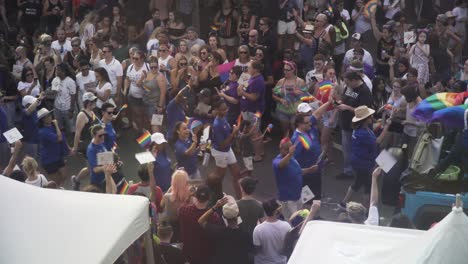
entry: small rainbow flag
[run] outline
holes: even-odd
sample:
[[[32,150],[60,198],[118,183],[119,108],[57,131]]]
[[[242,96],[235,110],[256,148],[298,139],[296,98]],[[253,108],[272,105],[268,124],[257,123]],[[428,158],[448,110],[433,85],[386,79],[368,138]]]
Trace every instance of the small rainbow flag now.
[[[270,123],[270,125],[269,123],[266,129],[267,132],[270,133],[271,133],[271,132],[273,128],[273,124]]]
[[[303,95],[305,96],[301,96],[300,100],[303,102],[311,102],[317,99],[314,96],[310,95]]]
[[[236,121],[236,126],[239,127],[240,127],[240,125],[242,121],[242,114],[239,114],[239,115]]]
[[[389,104],[386,104],[386,106],[385,104],[383,108],[386,110],[392,111],[393,109],[393,105]]]
[[[120,111],[124,110],[128,108],[128,106],[129,105],[125,104],[123,105],[122,105],[121,109],[118,111]]]
[[[332,89],[333,86],[331,81],[325,80],[321,81],[318,85],[319,85],[319,91],[322,92],[326,92]]]
[[[304,149],[309,150],[311,146],[311,143],[307,137],[301,134],[300,133],[298,138],[301,143],[304,148]]]
[[[137,142],[142,148],[146,148],[151,142],[151,135],[148,131],[144,131],[146,132],[141,136],[138,139],[137,137]]]
[[[259,111],[258,110],[255,114],[256,117],[260,119],[262,117],[262,113]]]
[[[119,194],[126,194],[128,192],[129,186],[128,182],[125,179],[124,182],[121,187]]]

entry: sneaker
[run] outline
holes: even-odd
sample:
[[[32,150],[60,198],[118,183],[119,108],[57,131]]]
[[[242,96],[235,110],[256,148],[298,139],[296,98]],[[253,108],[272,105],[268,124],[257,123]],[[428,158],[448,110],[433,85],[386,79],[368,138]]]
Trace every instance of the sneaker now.
[[[340,202],[339,204],[338,202],[338,209],[341,210],[346,211],[346,204],[344,202]]]
[[[338,180],[352,180],[354,177],[351,175],[344,173],[342,173],[336,176],[337,181]]]
[[[72,187],[73,190],[78,191],[80,190],[80,183],[77,179],[76,175],[72,175],[71,177]]]

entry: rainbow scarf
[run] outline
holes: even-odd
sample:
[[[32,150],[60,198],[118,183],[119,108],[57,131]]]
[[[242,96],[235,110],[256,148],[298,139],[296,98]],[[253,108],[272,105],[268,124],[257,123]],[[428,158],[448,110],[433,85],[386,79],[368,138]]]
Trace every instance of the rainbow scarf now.
[[[310,95],[303,95],[305,96],[301,96],[300,100],[303,102],[311,102],[315,100],[316,100],[314,96]]]
[[[128,192],[129,186],[128,182],[125,179],[121,187],[119,194],[126,194]]]
[[[137,137],[137,142],[142,148],[146,148],[151,142],[151,135],[148,131],[144,131],[146,132],[138,138]]]
[[[463,128],[464,121],[463,118],[464,110],[468,109],[468,105],[463,104],[466,97],[468,97],[468,92],[463,92],[461,93],[437,93],[430,96],[418,104],[412,114],[416,118],[427,123],[430,122],[438,121],[449,127],[456,128]]]
[[[312,144],[312,143],[309,137],[304,135],[301,133],[299,133],[298,138],[299,141],[302,145],[304,149],[309,150]]]

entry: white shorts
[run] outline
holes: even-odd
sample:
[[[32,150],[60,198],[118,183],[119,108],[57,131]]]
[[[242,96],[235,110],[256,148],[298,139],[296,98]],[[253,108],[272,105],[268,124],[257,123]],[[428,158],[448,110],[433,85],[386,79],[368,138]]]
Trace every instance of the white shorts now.
[[[233,47],[231,46],[236,46],[237,42],[237,38],[235,37],[229,38],[225,38],[219,37],[219,41],[221,46],[228,46]]]
[[[289,221],[289,218],[297,211],[302,209],[302,204],[301,200],[296,200],[298,201],[279,201],[282,206],[281,211],[285,220]]]
[[[231,148],[226,152],[222,152],[212,148],[211,150],[211,154],[215,160],[215,163],[217,167],[222,168],[227,168],[228,165],[231,165],[237,163],[237,161],[234,153]]]
[[[328,110],[330,111],[326,111],[322,116],[322,121],[324,126],[328,128],[335,128],[337,125],[337,120],[338,120],[337,116],[332,120],[334,110]]]
[[[277,33],[280,35],[290,34],[295,34],[296,30],[296,23],[294,20],[289,22],[287,22],[279,20],[278,22],[278,26]]]

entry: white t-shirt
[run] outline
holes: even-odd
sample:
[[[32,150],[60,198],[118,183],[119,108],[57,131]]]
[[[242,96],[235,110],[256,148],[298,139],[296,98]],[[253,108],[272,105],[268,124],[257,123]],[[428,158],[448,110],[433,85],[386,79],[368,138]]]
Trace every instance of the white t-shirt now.
[[[314,76],[316,80],[317,78],[317,82],[319,82],[323,80],[323,74],[319,72],[318,73],[316,69],[313,69],[307,73],[305,78],[306,86],[310,86],[313,81],[314,81]]]
[[[71,51],[72,50],[71,41],[66,39],[62,46],[57,39],[51,43],[51,48],[52,48],[57,51],[57,54],[59,54],[62,60],[63,60],[66,53]]]
[[[248,63],[250,62],[245,63],[241,63],[238,58],[237,60],[236,58],[234,65],[235,66],[239,66],[241,67],[243,72],[247,72]]]
[[[104,96],[105,92],[108,90],[112,90],[112,86],[111,83],[107,82],[101,87],[100,88],[98,84],[96,87],[96,92],[98,96]],[[102,108],[101,107],[104,102],[102,100],[98,99],[96,103],[96,105],[98,108]],[[110,100],[108,99],[106,102],[107,102]]]
[[[88,23],[85,27],[84,32],[83,30],[83,34],[81,37],[81,43],[80,47],[84,50],[86,50],[86,41],[94,35],[96,30],[95,29],[94,25],[92,23]]]
[[[28,90],[31,86],[33,83],[34,82],[29,83],[20,81],[17,87],[18,91],[21,91],[25,89]],[[30,95],[36,97],[38,97],[40,93],[40,84],[41,83],[37,82],[36,86],[32,89]]]
[[[369,212],[367,220],[363,223],[366,225],[370,225],[377,226],[379,225],[379,214],[378,209],[376,206],[372,206],[369,208]]]
[[[67,76],[64,80],[60,80],[59,77],[55,77],[52,83],[54,87],[54,83],[58,83],[58,91],[57,95],[55,99],[54,106],[57,109],[61,111],[67,111],[71,109],[71,100],[72,96],[76,94],[76,84],[74,80]]]
[[[452,11],[453,15],[457,16],[456,17],[456,23],[455,28],[456,26],[457,31],[465,33],[465,23],[467,23],[463,21],[468,15],[468,8],[455,7]]]
[[[350,49],[345,53],[345,57],[343,62],[346,66],[347,65],[350,63],[354,56],[354,49]],[[373,66],[373,59],[371,55],[367,50],[363,49],[364,51],[363,62],[368,65]]]
[[[340,12],[342,13],[340,13],[342,18],[344,18],[344,20],[348,22],[351,18],[348,10],[346,9],[342,9],[344,10]]]
[[[372,82],[368,76],[364,74],[362,77],[362,78],[364,82],[370,90],[371,94],[373,90],[373,86]]]
[[[46,177],[42,174],[38,174],[38,178],[37,176],[36,180],[31,181],[27,179],[25,181],[26,184],[28,184],[39,187],[45,187],[48,183],[48,181]]]
[[[22,78],[21,77],[22,71],[24,67],[31,67],[32,69],[33,65],[32,62],[28,59],[26,59],[25,62],[20,62],[22,61],[17,60],[13,66],[13,70],[12,72],[13,74],[18,80]]]
[[[80,90],[76,91],[78,92],[77,97],[78,104],[81,110],[83,108],[82,95],[86,92],[87,92],[89,88],[96,88],[96,81],[95,72],[91,70],[89,70],[89,72],[87,76],[83,76],[81,71],[76,76],[76,84]]]
[[[149,39],[146,46],[147,48],[147,52],[149,56],[154,55],[152,56],[157,56],[157,54],[159,47],[159,40],[157,39]]]
[[[127,70],[127,78],[129,78],[130,82],[129,95],[133,96],[132,97],[141,99],[144,95],[145,90],[141,87],[138,87],[136,83],[141,77],[143,73],[143,71],[149,72],[149,65],[145,62],[142,67],[138,70],[136,70],[136,68],[134,64],[130,65]]]
[[[112,86],[111,93],[113,95],[115,95],[117,91],[117,77],[122,77],[123,75],[123,69],[121,64],[117,59],[113,58],[113,59],[108,65],[105,61],[105,59],[102,59],[99,63],[99,67],[105,68],[107,72]]]
[[[287,264],[287,257],[280,254],[282,250],[285,236],[291,228],[290,224],[284,221],[277,220],[276,222],[264,222],[256,226],[253,233],[253,245],[261,248],[255,256],[255,264]]]

